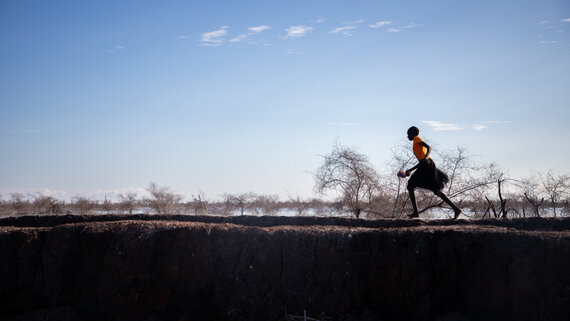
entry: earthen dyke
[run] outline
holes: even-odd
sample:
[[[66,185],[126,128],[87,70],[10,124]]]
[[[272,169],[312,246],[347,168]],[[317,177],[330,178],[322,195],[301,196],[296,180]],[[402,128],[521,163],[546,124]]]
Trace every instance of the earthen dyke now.
[[[6,218],[0,220],[0,320],[43,320],[47,316],[54,320],[286,320],[305,313],[314,319],[327,320],[504,320],[570,320],[570,219],[525,219],[476,221],[366,220],[322,218],[154,216],[149,215],[111,216],[67,216]]]

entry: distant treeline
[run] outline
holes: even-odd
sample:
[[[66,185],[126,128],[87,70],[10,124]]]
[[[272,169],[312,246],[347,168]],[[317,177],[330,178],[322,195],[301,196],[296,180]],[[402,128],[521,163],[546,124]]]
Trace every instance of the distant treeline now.
[[[209,215],[250,215],[347,216],[373,218],[403,218],[412,211],[406,187],[407,180],[399,178],[395,175],[397,171],[415,166],[415,159],[407,144],[394,148],[392,160],[378,170],[371,164],[367,157],[353,148],[336,143],[330,154],[323,156],[323,163],[315,173],[315,190],[321,198],[290,197],[284,201],[277,196],[252,193],[226,194],[219,200],[211,200],[200,194],[187,197],[173,191],[168,187],[151,183],[146,190],[149,196],[141,197],[134,193],[119,194],[118,201],[100,201],[77,196],[67,202],[40,193],[32,194],[13,193],[0,198],[0,216],[39,214],[131,214],[135,213]],[[558,216],[569,216],[570,174],[556,174],[550,170],[545,173],[532,173],[523,178],[510,177],[494,164],[475,164],[472,156],[463,147],[456,150],[432,153],[434,159],[440,168],[448,174],[450,180],[444,191],[463,211],[463,218],[496,218]],[[443,206],[443,202],[430,192],[420,190],[417,197],[421,215],[437,213],[439,217],[452,217],[451,211]]]
[[[73,197],[70,201],[66,201],[43,195],[41,193],[31,194],[12,193],[6,198],[0,199],[0,216],[28,215],[45,214],[75,214],[79,215],[98,214],[179,214],[202,215],[292,215],[303,216],[307,215],[330,216],[346,216],[347,212],[343,205],[337,202],[328,202],[317,199],[303,199],[299,197],[282,200],[276,195],[261,195],[253,193],[233,194],[225,194],[222,200],[213,201],[205,199],[200,195],[192,196],[190,201],[183,201],[183,197],[167,188],[152,184],[148,189],[150,197],[139,197],[134,193],[119,194],[119,201],[99,200],[94,200],[79,196]]]
[[[53,197],[40,194],[27,194],[13,193],[0,200],[0,217],[28,215],[73,214],[81,215],[114,214],[177,214],[200,215],[260,215],[273,216],[280,215],[303,216],[355,216],[348,203],[340,201],[326,201],[318,198],[306,199],[299,197],[282,200],[276,195],[262,195],[253,193],[233,194],[226,194],[222,200],[214,200],[203,199],[201,195],[193,196],[191,201],[183,201],[181,195],[171,192],[165,187],[152,186],[158,190],[148,189],[152,196],[140,198],[134,193],[120,194],[118,201],[94,200],[79,196],[74,197],[69,201],[60,200]],[[463,200],[459,202],[467,218],[482,218],[486,217],[505,218],[518,217],[569,216],[570,210],[568,197],[552,203],[545,197],[531,198],[527,195],[514,195],[510,194],[502,208],[500,200]],[[373,200],[369,206],[373,211],[359,213],[359,216],[370,218],[401,218],[405,216],[407,207],[404,201],[408,199],[405,194],[400,196],[403,200],[392,197]],[[422,202],[431,206],[423,211],[442,211],[441,204],[436,203],[430,204],[431,197],[428,193],[424,193],[425,198]],[[404,208],[393,213],[394,205],[399,204]]]

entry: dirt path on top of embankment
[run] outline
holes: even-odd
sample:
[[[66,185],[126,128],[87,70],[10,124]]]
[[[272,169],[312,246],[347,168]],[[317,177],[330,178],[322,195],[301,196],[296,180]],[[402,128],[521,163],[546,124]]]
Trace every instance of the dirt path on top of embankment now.
[[[0,219],[0,320],[187,320],[286,320],[287,316],[307,314],[314,319],[329,320],[492,320],[570,320],[570,219],[542,219],[461,221],[383,220],[374,221],[334,218],[164,216],[148,215],[110,216],[41,216]]]
[[[134,220],[139,221],[197,222],[206,223],[227,223],[239,225],[264,227],[281,226],[334,226],[380,228],[398,228],[424,226],[480,226],[513,228],[519,230],[554,231],[570,231],[570,218],[535,218],[497,219],[469,220],[425,220],[415,219],[411,220],[401,219],[383,219],[375,220],[332,217],[294,217],[272,216],[238,216],[190,215],[150,215],[146,214],[126,215],[111,214],[109,215],[36,215],[0,218],[0,226],[31,227],[47,227],[73,223],[106,222]]]

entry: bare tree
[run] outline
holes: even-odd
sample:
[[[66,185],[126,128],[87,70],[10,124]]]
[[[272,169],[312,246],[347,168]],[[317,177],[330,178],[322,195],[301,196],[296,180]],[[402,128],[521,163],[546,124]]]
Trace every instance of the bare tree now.
[[[206,199],[203,199],[202,195],[203,193],[196,195],[197,196],[192,195],[193,202],[192,200],[192,206],[195,214],[197,215],[201,215],[208,214],[209,210],[209,205],[210,201]]]
[[[210,201],[208,204],[208,214],[213,215],[225,215],[228,211],[228,204],[227,204],[225,199],[223,198],[222,200],[218,201]]]
[[[507,180],[501,172],[497,178],[497,191],[499,199],[498,205],[499,203],[498,211],[493,201],[492,202],[486,195],[485,198],[489,205],[483,217],[488,213],[492,211],[495,218],[503,218],[503,219],[507,218],[508,210],[506,206],[508,200],[504,198],[502,190],[504,186],[504,184]]]
[[[128,212],[128,214],[132,215],[136,207],[138,202],[136,193],[123,193],[118,195],[121,201],[118,205],[119,205],[119,209],[124,212]]]
[[[379,175],[368,160],[366,156],[349,147],[343,146],[336,142],[331,153],[323,157],[324,161],[323,165],[318,169],[315,175],[316,183],[315,189],[319,193],[323,194],[328,191],[336,192],[341,202],[350,209],[351,213],[358,219],[362,212],[371,209],[371,202],[380,192]]]
[[[475,203],[486,204],[485,196],[496,182],[501,172],[495,164],[473,164],[473,157],[466,148],[458,147],[451,151],[441,151],[435,148],[432,154],[438,166],[448,175],[449,179],[445,193],[450,199],[461,199],[455,203],[461,207],[463,200],[479,200]],[[393,149],[393,156],[388,166],[388,172],[383,175],[383,180],[386,184],[384,190],[391,194],[385,198],[392,200],[391,217],[401,217],[410,212],[409,196],[406,190],[407,180],[397,178],[395,174],[398,170],[402,170],[417,162],[408,143],[402,144]],[[418,207],[422,209],[418,212],[422,213],[430,209],[442,207],[444,203],[440,198],[435,196],[432,192],[420,189],[418,193]],[[388,202],[383,200],[384,208]]]
[[[568,190],[570,186],[570,175],[554,175],[550,169],[544,178],[541,174],[541,178],[542,184],[547,195],[550,201],[554,216],[555,217],[557,216],[557,212],[556,207],[560,204],[564,197],[568,195]]]
[[[280,208],[279,197],[278,195],[256,195],[254,201],[253,199],[253,204],[257,211],[262,213],[265,215],[273,215],[277,214]]]
[[[100,209],[108,214],[112,213],[115,208],[114,204],[110,201],[108,200],[106,195],[105,194],[104,200],[100,205]]]
[[[531,206],[535,216],[540,217],[541,209],[545,199],[545,194],[539,183],[537,179],[536,174],[532,174],[531,176],[517,181],[517,185],[521,190],[527,203]],[[526,212],[523,207],[523,216],[526,216]]]
[[[297,194],[296,196],[289,196],[288,205],[288,206],[291,210],[295,210],[297,216],[302,216],[311,208],[313,204],[312,200],[303,199],[301,196]]]
[[[94,209],[97,208],[97,203],[89,199],[79,195],[78,195],[72,198],[72,207],[77,214],[83,215],[87,214],[91,214]]]
[[[32,202],[34,209],[35,213],[40,214],[55,214],[61,212],[61,202],[50,196],[46,196],[38,193],[34,198]]]
[[[10,195],[10,201],[12,209],[15,213],[16,214],[24,214],[28,212],[30,207],[30,203],[26,197],[26,196],[20,193],[13,193],[11,194]]]
[[[333,216],[338,216],[343,213],[343,204],[339,202],[330,202],[326,201],[316,198],[311,201],[311,206],[315,212],[315,215],[320,216],[328,217]]]
[[[408,143],[404,143],[404,142],[392,148],[392,158],[385,168],[387,170],[382,174],[383,189],[388,195],[383,198],[378,198],[376,201],[377,205],[374,207],[378,209],[378,216],[395,218],[404,216],[406,212],[411,204],[409,201],[409,194],[406,188],[407,180],[400,178],[395,175],[398,171],[406,169],[413,166],[413,164],[416,159]]]
[[[236,210],[241,214],[239,215],[244,215],[246,211],[254,208],[253,202],[256,196],[254,193],[248,192],[249,193],[233,194],[225,194],[224,198],[226,206],[227,211],[232,212]]]
[[[462,197],[469,198],[482,192],[489,191],[504,174],[494,163],[486,164],[477,164],[473,162],[473,156],[465,147],[458,147],[454,151],[438,153],[442,160],[442,170],[447,173],[449,177],[449,183],[447,186],[447,194],[450,198],[462,196]]]
[[[146,203],[147,203],[149,207],[155,210],[157,214],[173,214],[177,212],[181,205],[180,203],[183,197],[180,195],[170,191],[170,187],[161,187],[154,183],[150,183],[149,187],[147,189],[152,198],[146,199]]]
[[[9,202],[3,199],[2,195],[0,193],[0,215],[6,215],[10,213],[9,204]]]

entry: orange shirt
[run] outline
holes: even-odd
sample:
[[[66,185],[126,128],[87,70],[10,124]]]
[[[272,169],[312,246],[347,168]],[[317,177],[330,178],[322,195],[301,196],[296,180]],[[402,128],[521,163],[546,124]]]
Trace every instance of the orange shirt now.
[[[418,160],[420,160],[424,159],[427,153],[427,148],[419,144],[424,141],[418,136],[417,136],[413,138],[413,150],[414,154]]]

